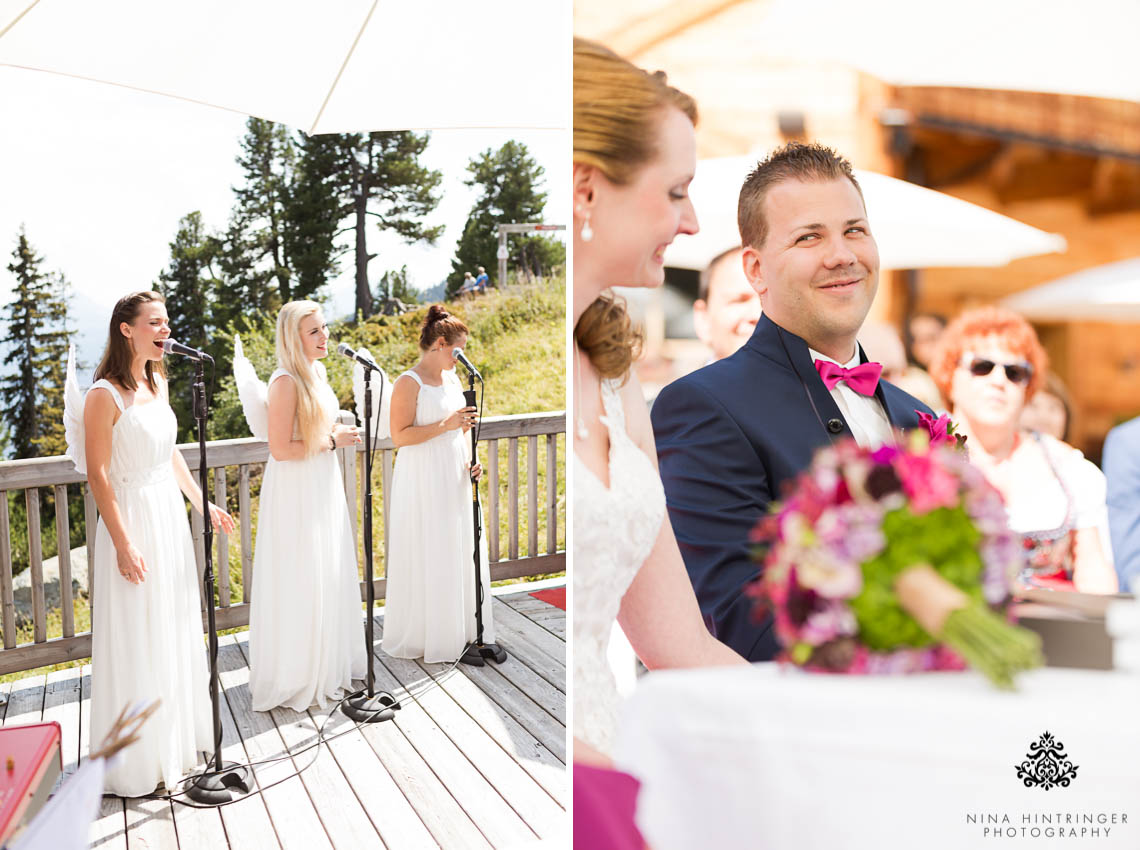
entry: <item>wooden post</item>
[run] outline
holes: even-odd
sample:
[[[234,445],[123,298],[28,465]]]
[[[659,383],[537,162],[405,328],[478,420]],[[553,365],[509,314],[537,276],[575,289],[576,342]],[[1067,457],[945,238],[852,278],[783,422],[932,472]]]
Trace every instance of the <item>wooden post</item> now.
[[[72,575],[70,557],[70,545],[67,484],[54,485],[57,542],[62,626],[62,637],[70,637],[74,636],[74,611],[72,589]]]
[[[92,623],[94,622],[95,588],[95,571],[96,567],[95,550],[95,543],[97,535],[98,517],[98,512],[94,497],[88,484],[85,480],[82,484],[84,499],[85,531],[86,541],[88,578],[89,617]]]
[[[16,634],[12,566],[10,540],[10,523],[7,491],[0,491],[0,601],[2,601],[3,637],[5,650],[16,646]]]
[[[518,498],[518,437],[510,437],[508,441],[508,486],[509,556],[512,561],[519,557]]]
[[[239,469],[239,510],[241,527],[240,538],[242,570],[242,600],[245,604],[250,602],[251,594],[253,563],[252,538],[252,519],[250,489],[250,472],[248,464],[240,464]]]
[[[546,434],[546,506],[547,554],[554,554],[556,550],[557,540],[557,434]]]
[[[499,462],[498,443],[497,439],[490,439],[487,453],[489,464],[488,487],[490,520],[487,524],[488,531],[489,563],[495,563],[500,559],[499,552],[499,529],[500,525],[499,508]]]
[[[219,606],[223,608],[230,607],[230,597],[229,544],[229,536],[220,526],[216,533],[215,559],[215,570],[217,581]],[[214,503],[225,510],[226,504],[226,482],[225,467],[215,467],[214,472]]]
[[[34,642],[39,643],[46,640],[46,616],[43,581],[41,528],[40,523],[40,496],[38,487],[30,487],[25,490],[29,551],[29,558],[34,621],[33,634]]]
[[[528,509],[527,515],[528,535],[528,544],[527,555],[532,558],[538,554],[538,501],[537,497],[538,485],[538,478],[537,435],[528,435],[527,440]]]

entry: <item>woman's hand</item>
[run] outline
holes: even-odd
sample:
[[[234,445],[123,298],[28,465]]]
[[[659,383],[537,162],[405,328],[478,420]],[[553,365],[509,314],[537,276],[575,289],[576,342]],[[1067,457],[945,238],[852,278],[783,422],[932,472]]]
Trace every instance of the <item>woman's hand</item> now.
[[[468,464],[468,468],[472,481],[477,481],[481,480],[482,470],[481,464],[477,463],[473,464]]]
[[[120,575],[129,582],[133,584],[142,584],[147,568],[139,550],[132,544],[128,543],[125,549],[116,549],[117,564]]]
[[[232,534],[236,526],[235,522],[228,512],[211,502],[208,505],[212,525],[215,530],[221,530],[228,534]]]
[[[362,439],[358,428],[354,426],[348,426],[341,423],[338,423],[333,426],[332,433],[337,448],[343,448],[361,443]]]
[[[462,429],[463,432],[467,432],[478,420],[478,415],[476,407],[464,407],[454,412],[441,422],[441,427],[446,430]]]

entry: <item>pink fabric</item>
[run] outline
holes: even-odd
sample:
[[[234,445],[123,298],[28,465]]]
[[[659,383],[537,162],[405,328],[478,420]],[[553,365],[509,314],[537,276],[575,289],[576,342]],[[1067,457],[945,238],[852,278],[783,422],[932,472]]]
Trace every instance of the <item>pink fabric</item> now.
[[[640,785],[637,779],[622,772],[575,763],[573,767],[574,823],[574,849],[579,850],[644,850],[645,842],[634,822],[637,795]]]
[[[873,396],[882,372],[882,364],[871,362],[858,365],[849,369],[827,360],[815,360],[815,367],[828,390],[832,389],[842,380],[846,380],[849,387],[856,392],[865,396]]]

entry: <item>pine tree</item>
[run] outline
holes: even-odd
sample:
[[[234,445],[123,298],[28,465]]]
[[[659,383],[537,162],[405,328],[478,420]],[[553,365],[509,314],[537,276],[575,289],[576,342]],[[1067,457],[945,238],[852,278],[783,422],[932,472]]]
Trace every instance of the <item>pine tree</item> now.
[[[181,219],[175,239],[170,244],[170,259],[168,267],[159,276],[158,290],[165,296],[172,338],[187,345],[208,350],[215,359],[215,369],[221,374],[228,374],[228,352],[219,340],[212,340],[213,324],[208,307],[215,298],[218,279],[213,266],[221,251],[221,242],[206,231],[200,212],[194,211]],[[171,389],[170,400],[179,422],[182,440],[195,439],[191,394],[195,364],[182,356],[167,358],[166,367]]]
[[[439,199],[435,192],[442,179],[442,175],[421,165],[419,159],[428,145],[430,134],[418,135],[409,131],[339,135],[342,155],[336,180],[340,204],[338,221],[351,218],[356,289],[355,314],[365,317],[373,314],[373,298],[367,272],[368,264],[377,255],[367,253],[367,221],[370,216],[376,219],[378,228],[395,232],[409,242],[424,241],[432,244],[442,232],[442,226],[427,227],[422,220],[437,207]]]
[[[243,170],[243,184],[234,188],[235,203],[227,246],[232,252],[229,262],[231,275],[238,287],[227,296],[237,296],[236,303],[262,303],[268,300],[267,288],[275,288],[282,303],[293,300],[293,273],[286,251],[286,220],[296,161],[296,149],[287,127],[264,119],[250,118],[247,122],[247,132],[240,142],[241,152],[236,160]]]
[[[448,277],[448,297],[454,296],[462,283],[465,273],[483,265],[492,274],[497,265],[497,225],[508,223],[541,223],[547,195],[542,189],[544,170],[533,158],[524,144],[511,139],[497,150],[489,149],[470,161],[467,169],[470,175],[464,184],[482,189],[469,215],[457,244],[452,273]],[[551,267],[565,262],[565,247],[560,241],[540,236],[512,236],[509,243],[512,264],[527,274],[546,274]]]
[[[384,303],[390,299],[395,299],[405,304],[416,304],[419,300],[419,293],[410,282],[406,264],[398,270],[386,271],[381,277],[377,285],[375,299],[379,312],[384,312]]]
[[[337,256],[344,251],[338,248],[335,241],[341,218],[341,202],[338,196],[338,175],[347,162],[339,137],[326,135],[312,136],[299,135],[296,144],[298,155],[293,180],[288,188],[288,200],[286,205],[283,236],[286,255],[293,273],[291,298],[296,299],[318,299],[327,282],[338,273]]]
[[[21,226],[8,270],[16,277],[12,301],[7,307],[7,336],[1,341],[9,349],[3,364],[13,370],[0,378],[0,412],[8,423],[10,444],[14,458],[27,458],[63,452],[62,397],[69,337],[66,292],[66,283],[61,275],[51,275],[41,270],[43,258],[37,255]]]

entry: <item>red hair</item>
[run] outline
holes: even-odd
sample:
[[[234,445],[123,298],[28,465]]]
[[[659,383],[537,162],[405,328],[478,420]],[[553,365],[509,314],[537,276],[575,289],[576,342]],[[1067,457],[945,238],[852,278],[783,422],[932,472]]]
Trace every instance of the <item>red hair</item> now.
[[[985,307],[965,312],[949,324],[941,336],[936,350],[930,362],[929,373],[948,404],[954,374],[971,342],[988,337],[998,337],[1004,346],[1031,365],[1033,371],[1026,389],[1026,401],[1043,385],[1048,365],[1047,355],[1031,325],[1018,314],[1000,307]]]

